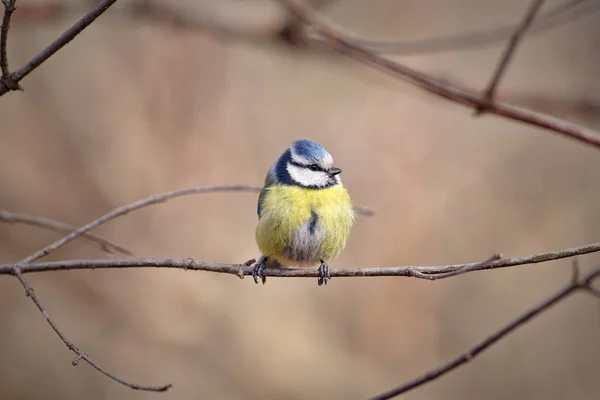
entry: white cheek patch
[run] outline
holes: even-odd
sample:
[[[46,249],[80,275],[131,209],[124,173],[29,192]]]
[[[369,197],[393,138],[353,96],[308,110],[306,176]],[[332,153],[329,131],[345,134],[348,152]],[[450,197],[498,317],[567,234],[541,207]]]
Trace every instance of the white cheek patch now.
[[[303,186],[309,186],[324,187],[328,185],[329,181],[327,173],[320,171],[312,171],[307,168],[300,167],[289,163],[287,165],[287,170],[293,180],[299,184]]]

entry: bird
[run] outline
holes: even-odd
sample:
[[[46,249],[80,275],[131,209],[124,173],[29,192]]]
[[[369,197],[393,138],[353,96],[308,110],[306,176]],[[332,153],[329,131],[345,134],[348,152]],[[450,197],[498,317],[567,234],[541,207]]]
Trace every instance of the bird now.
[[[256,242],[262,254],[253,267],[253,278],[257,284],[261,278],[263,284],[267,281],[263,273],[264,269],[282,267],[286,268],[319,266],[318,285],[326,284],[331,278],[328,262],[337,257],[345,247],[355,216],[350,196],[340,178],[341,168],[335,167],[332,156],[322,146],[311,140],[297,140],[276,160],[267,173],[258,201],[258,221],[256,229]]]

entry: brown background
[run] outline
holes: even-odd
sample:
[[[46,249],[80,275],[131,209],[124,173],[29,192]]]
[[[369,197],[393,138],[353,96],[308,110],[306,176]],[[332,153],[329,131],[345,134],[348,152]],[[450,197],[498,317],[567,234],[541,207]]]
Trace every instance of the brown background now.
[[[118,206],[158,192],[203,184],[260,183],[272,162],[295,139],[310,138],[324,145],[344,170],[343,179],[355,202],[375,208],[377,216],[358,219],[345,252],[331,267],[418,265],[478,261],[499,250],[506,256],[533,254],[600,240],[600,151],[560,136],[492,116],[473,118],[471,110],[452,104],[339,57],[271,42],[220,37],[212,31],[181,29],[150,19],[132,19],[125,14],[126,0],[23,81],[26,91],[0,97],[0,207],[82,224]],[[360,399],[395,386],[457,355],[566,283],[571,270],[568,260],[427,282],[403,278],[334,279],[327,288],[319,288],[312,279],[270,279],[266,286],[224,275],[161,270],[125,270],[48,273],[29,277],[38,295],[67,335],[101,365],[125,379],[146,384],[174,383],[166,395],[135,392],[115,383],[83,364],[71,367],[73,356],[52,332],[13,277],[0,278],[0,399],[264,399]],[[530,323],[463,368],[405,396],[409,399],[593,399],[600,393],[600,302],[590,296],[576,295]],[[131,214],[97,230],[142,257],[171,257],[235,263],[259,256],[254,240],[256,194],[230,193],[183,198]],[[500,87],[499,97],[599,129],[600,12],[526,39]],[[377,38],[411,40],[488,28],[520,20],[529,1],[371,1],[345,0],[328,9],[327,15],[354,32]],[[502,44],[469,50],[397,58],[406,64],[473,88],[484,88],[502,50]],[[175,2],[185,13],[249,30],[254,35],[269,31],[279,22],[280,11],[268,1]],[[78,18],[89,5],[79,4],[78,11],[47,22],[13,22],[9,49],[11,66],[18,67]],[[28,227],[0,225],[0,262],[14,261],[55,239],[56,235]],[[52,259],[105,257],[99,251],[77,241],[54,255]],[[581,257],[582,268],[598,265],[599,256]],[[548,0],[545,10],[560,3]]]

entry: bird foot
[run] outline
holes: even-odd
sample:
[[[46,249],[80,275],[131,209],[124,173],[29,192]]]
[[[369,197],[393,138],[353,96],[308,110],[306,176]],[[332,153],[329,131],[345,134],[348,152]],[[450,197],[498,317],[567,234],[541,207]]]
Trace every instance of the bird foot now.
[[[323,260],[319,260],[321,261],[321,263],[319,267],[319,272],[318,285],[320,286],[324,284],[327,285],[328,280],[332,279],[331,278],[330,271],[328,264]]]
[[[267,259],[267,257],[262,256],[255,264],[254,266],[252,275],[255,282],[257,285],[259,282],[259,276],[261,280],[264,285],[266,281],[266,276],[262,275]]]

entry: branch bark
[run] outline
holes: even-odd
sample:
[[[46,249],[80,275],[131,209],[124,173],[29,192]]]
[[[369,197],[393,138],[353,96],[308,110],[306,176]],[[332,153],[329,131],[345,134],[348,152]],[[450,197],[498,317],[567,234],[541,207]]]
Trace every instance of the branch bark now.
[[[0,68],[1,74],[0,81],[0,85],[4,85],[8,87],[12,90],[16,90],[20,89],[18,82],[15,81],[10,71],[9,66],[7,51],[8,36],[12,14],[16,11],[16,0],[2,0],[4,7],[4,12],[2,22],[0,29]]]
[[[449,277],[468,272],[504,268],[522,265],[540,263],[598,252],[600,252],[600,242],[577,247],[543,253],[498,260],[494,257],[483,262],[434,266],[397,266],[393,267],[330,269],[331,277],[365,277],[400,276],[431,280]],[[138,268],[168,268],[232,274],[241,278],[246,275],[252,275],[253,267],[249,266],[254,262],[254,259],[242,264],[230,264],[202,261],[198,261],[191,258],[181,259],[153,259],[134,258],[130,259],[106,259],[72,260],[32,263],[24,263],[0,264],[0,275],[14,275],[13,271],[16,267],[23,273],[91,269]],[[263,274],[269,277],[307,277],[314,278],[319,276],[318,270],[308,268],[298,269],[276,268],[266,268]]]

